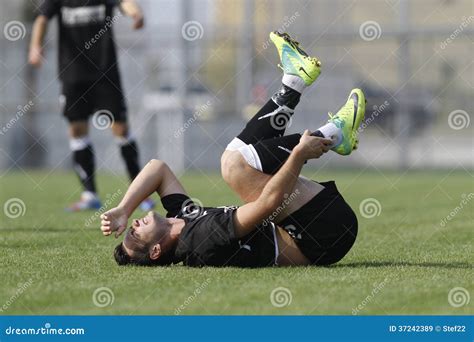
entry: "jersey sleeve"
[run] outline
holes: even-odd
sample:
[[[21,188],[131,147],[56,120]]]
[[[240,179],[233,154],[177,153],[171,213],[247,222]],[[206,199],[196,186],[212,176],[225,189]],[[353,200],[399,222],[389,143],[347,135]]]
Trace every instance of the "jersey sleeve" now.
[[[181,213],[183,208],[187,205],[191,204],[191,200],[187,195],[183,194],[170,194],[160,199],[164,208],[167,212],[167,217],[172,217],[179,216]]]
[[[43,15],[50,19],[55,16],[59,12],[60,8],[60,4],[58,0],[43,0],[40,4],[38,10],[39,15]]]

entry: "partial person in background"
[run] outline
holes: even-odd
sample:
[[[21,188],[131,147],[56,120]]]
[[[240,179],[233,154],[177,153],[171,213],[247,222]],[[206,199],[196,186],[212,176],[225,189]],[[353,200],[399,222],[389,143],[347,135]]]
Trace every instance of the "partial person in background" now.
[[[121,83],[114,38],[112,28],[120,14],[114,15],[114,8],[119,7],[120,13],[133,18],[133,29],[141,29],[145,23],[142,11],[134,0],[43,0],[39,8],[39,14],[34,23],[29,54],[29,64],[40,68],[43,58],[43,44],[49,21],[57,15],[59,36],[58,43],[58,76],[62,84],[61,104],[63,108],[63,113],[69,123],[70,148],[73,156],[74,168],[81,182],[83,190],[80,200],[66,209],[73,211],[78,211],[101,208],[101,204],[95,184],[95,163],[94,152],[88,134],[90,116],[94,115],[94,119],[110,122],[112,131],[117,141],[131,181],[136,177],[140,170],[138,159],[138,148],[127,123],[127,109]],[[148,198],[140,206],[144,211],[154,208],[154,202]]]

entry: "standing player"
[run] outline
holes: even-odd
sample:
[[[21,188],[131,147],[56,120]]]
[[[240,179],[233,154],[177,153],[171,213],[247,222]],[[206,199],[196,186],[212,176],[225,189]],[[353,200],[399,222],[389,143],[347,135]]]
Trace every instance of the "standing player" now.
[[[152,161],[142,171],[127,191],[119,206],[102,215],[101,230],[105,236],[115,233],[116,237],[125,231],[129,218],[142,199],[157,191],[167,212],[166,218],[152,212],[132,224],[123,241],[115,250],[115,258],[118,264],[153,265],[163,265],[180,262],[188,266],[228,266],[251,267],[279,265],[328,265],[340,261],[354,245],[358,228],[356,216],[337,189],[334,182],[317,183],[299,176],[306,159],[317,158],[330,149],[342,155],[350,154],[357,144],[357,130],[364,116],[365,102],[363,93],[358,89],[352,91],[347,102],[327,123],[312,134],[308,132],[284,136],[286,125],[304,89],[315,81],[320,72],[320,62],[315,58],[309,57],[289,35],[275,32],[270,37],[279,50],[284,74],[282,87],[249,122],[239,136],[231,142],[222,157],[223,178],[239,194],[246,204],[240,207],[201,208],[187,196],[185,190],[168,166],[160,161]]]
[[[111,127],[118,144],[131,181],[139,174],[138,151],[136,143],[130,132],[127,122],[127,109],[121,83],[112,28],[115,21],[114,9],[117,5],[123,14],[132,18],[134,30],[142,28],[144,20],[142,12],[134,0],[43,0],[39,8],[39,14],[34,23],[29,55],[29,63],[37,67],[41,66],[43,55],[43,42],[50,19],[57,16],[59,32],[59,65],[58,70],[62,88],[61,103],[63,107],[63,113],[69,123],[70,148],[73,155],[74,168],[81,182],[83,190],[80,200],[69,207],[70,212],[101,208],[101,204],[96,192],[94,152],[88,134],[88,119],[93,114],[108,115],[112,123]],[[146,198],[141,205],[142,210],[148,210],[154,207],[153,200]]]

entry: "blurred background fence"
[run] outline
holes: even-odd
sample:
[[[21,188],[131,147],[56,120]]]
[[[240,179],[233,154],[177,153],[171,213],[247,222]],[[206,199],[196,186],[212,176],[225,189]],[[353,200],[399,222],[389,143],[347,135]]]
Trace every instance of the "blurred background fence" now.
[[[118,14],[114,28],[132,130],[140,145],[142,163],[151,158],[163,159],[182,172],[191,169],[218,169],[220,156],[226,145],[240,130],[245,122],[277,89],[281,80],[276,51],[268,39],[268,31],[279,29],[293,34],[309,52],[319,57],[323,64],[322,74],[316,83],[305,93],[288,130],[293,133],[308,128],[315,129],[325,122],[328,111],[336,112],[354,86],[364,89],[368,99],[366,122],[361,126],[360,149],[356,157],[342,158],[334,154],[313,163],[318,167],[363,167],[407,169],[430,168],[474,168],[474,134],[472,119],[474,104],[474,9],[473,0],[358,0],[139,0],[146,17],[146,29],[133,32],[130,20]],[[2,1],[0,47],[0,168],[5,172],[13,168],[70,168],[70,162],[66,124],[62,117],[59,103],[60,85],[57,80],[56,58],[57,42],[56,22],[51,23],[47,38],[45,63],[39,72],[26,65],[28,44],[36,2],[28,0]],[[121,173],[124,169],[110,131],[93,128],[91,133],[100,169]]]

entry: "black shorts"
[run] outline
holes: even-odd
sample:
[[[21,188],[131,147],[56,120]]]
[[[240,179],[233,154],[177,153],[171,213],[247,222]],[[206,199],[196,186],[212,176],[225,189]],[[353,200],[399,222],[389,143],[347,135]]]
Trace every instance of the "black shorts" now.
[[[69,122],[82,121],[87,121],[89,117],[95,113],[101,113],[112,116],[110,119],[117,122],[126,122],[127,118],[127,109],[120,81],[112,81],[104,77],[101,81],[64,82],[62,86],[62,93],[61,100],[63,108],[63,113]]]
[[[342,259],[349,251],[353,245],[356,238],[358,227],[357,217],[351,208],[345,201],[342,196],[338,191],[334,181],[319,183],[325,187],[325,188],[306,204],[283,220],[278,225],[285,229],[294,240],[304,255],[315,265],[327,265],[335,263]]]

